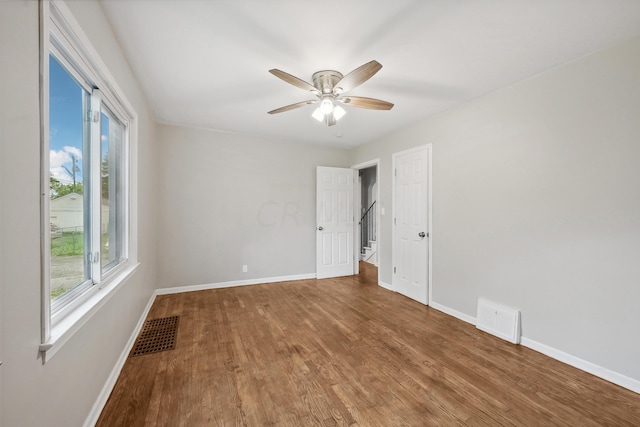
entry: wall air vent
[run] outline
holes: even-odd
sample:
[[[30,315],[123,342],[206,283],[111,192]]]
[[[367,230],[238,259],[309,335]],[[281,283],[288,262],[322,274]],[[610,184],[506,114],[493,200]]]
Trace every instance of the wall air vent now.
[[[478,302],[476,324],[477,328],[491,334],[515,344],[519,344],[521,331],[520,324],[520,311],[512,308],[506,307],[490,301],[480,298]]]

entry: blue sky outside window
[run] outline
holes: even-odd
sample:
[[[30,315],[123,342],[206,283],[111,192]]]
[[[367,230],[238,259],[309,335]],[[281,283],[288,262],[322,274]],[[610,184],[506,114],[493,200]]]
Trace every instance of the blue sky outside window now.
[[[88,200],[85,200],[85,173],[88,160],[86,155],[88,146],[87,125],[85,109],[89,95],[54,57],[50,54],[49,95],[49,125],[50,139],[49,144],[50,203],[51,241],[51,299],[55,300],[89,279],[89,273],[86,262],[89,235],[85,233],[88,216]]]

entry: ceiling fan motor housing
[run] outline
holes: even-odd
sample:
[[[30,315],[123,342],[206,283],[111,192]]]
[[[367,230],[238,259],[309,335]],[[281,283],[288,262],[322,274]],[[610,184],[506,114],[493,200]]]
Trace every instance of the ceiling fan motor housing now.
[[[332,94],[334,86],[340,81],[343,77],[342,73],[332,70],[322,70],[324,71],[319,71],[313,74],[312,79],[314,86],[323,94]]]

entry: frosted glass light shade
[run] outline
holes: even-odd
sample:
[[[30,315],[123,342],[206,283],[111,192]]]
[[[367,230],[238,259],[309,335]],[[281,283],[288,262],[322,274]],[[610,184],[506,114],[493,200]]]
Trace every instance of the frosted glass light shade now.
[[[321,122],[324,121],[324,113],[322,112],[320,107],[319,107],[312,113],[312,117]]]
[[[320,108],[323,114],[329,114],[333,111],[334,107],[332,100],[326,98],[321,101]]]

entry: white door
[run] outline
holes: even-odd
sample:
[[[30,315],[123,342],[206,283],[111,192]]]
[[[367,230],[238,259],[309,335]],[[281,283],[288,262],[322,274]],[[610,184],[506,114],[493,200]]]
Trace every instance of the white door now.
[[[429,193],[429,151],[427,147],[421,147],[416,149],[394,154],[393,158],[394,174],[394,206],[393,253],[393,289],[400,293],[424,304],[428,304],[429,230]]]
[[[354,274],[353,229],[354,231],[353,192],[354,186],[352,169],[342,168],[324,167],[318,166],[317,171],[317,222],[316,227],[317,239],[317,278],[324,278],[350,275]]]

